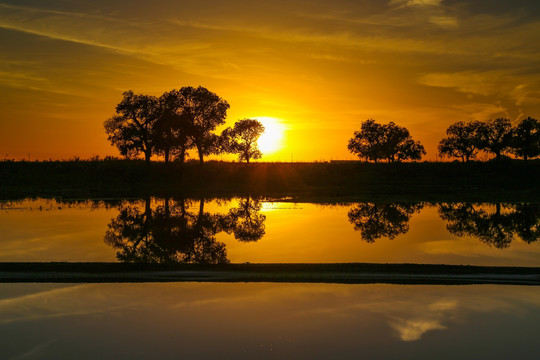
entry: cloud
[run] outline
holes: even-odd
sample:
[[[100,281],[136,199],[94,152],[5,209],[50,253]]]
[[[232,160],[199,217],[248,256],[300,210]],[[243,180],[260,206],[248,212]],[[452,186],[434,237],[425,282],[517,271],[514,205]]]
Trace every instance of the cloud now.
[[[510,100],[517,106],[528,103],[537,103],[540,99],[540,77],[532,75],[515,73],[511,70],[475,71],[474,70],[451,73],[432,73],[421,76],[418,80],[420,84],[428,86],[447,88],[452,88],[460,92],[471,95],[487,97],[493,96],[499,99],[505,99]]]
[[[407,7],[426,6],[440,6],[442,2],[442,0],[391,0],[389,5],[392,5],[402,7]]]
[[[429,22],[444,28],[454,28],[458,26],[458,20],[456,17],[446,16],[433,16],[429,18]]]
[[[400,339],[404,341],[412,341],[419,340],[423,334],[429,331],[436,330],[443,330],[447,328],[435,320],[398,320],[390,323],[391,327],[395,329],[399,334]]]

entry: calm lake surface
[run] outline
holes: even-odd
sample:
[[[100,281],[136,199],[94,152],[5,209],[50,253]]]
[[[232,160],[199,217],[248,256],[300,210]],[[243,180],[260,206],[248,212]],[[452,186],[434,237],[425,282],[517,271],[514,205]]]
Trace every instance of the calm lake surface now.
[[[181,283],[60,284],[0,284],[0,359],[354,359],[363,358],[394,359],[537,359],[540,352],[540,287],[497,285],[437,286],[281,283]],[[246,197],[229,199],[197,199],[69,200],[32,199],[0,203],[0,262],[28,262],[33,261],[199,263],[327,263],[360,262],[539,266],[540,260],[540,208],[538,204],[400,203],[302,203]]]
[[[517,203],[513,204],[429,203],[350,203],[328,204],[275,201],[246,197],[229,199],[160,199],[59,201],[47,199],[32,199],[0,203],[0,262],[93,261],[223,263],[331,263],[354,262],[455,264],[517,266],[540,266],[540,204]]]
[[[473,285],[465,286],[344,285],[332,284],[219,283],[147,283],[137,284],[0,284],[0,346],[2,359],[303,359],[537,359],[540,352],[540,293],[537,287]]]

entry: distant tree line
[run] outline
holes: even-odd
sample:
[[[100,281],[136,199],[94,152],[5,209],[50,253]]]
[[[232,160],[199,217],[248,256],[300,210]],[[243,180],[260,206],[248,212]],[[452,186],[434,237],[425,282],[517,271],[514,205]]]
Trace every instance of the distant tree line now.
[[[438,149],[441,156],[452,158],[458,158],[465,162],[475,158],[479,151],[484,151],[488,153],[494,154],[496,159],[500,160],[503,154],[512,154],[525,160],[540,156],[540,122],[530,117],[527,117],[514,127],[508,118],[499,118],[485,122],[478,121],[464,122],[458,122],[450,126],[446,131],[447,137],[442,139],[439,144]]]
[[[201,163],[207,155],[225,153],[234,153],[239,155],[239,159],[248,161],[262,157],[256,141],[264,131],[264,127],[257,119],[241,119],[231,128],[227,128],[219,135],[215,134],[216,127],[224,124],[229,103],[204,87],[183,87],[163,94],[159,97],[135,93],[131,90],[123,93],[123,99],[116,107],[116,114],[103,123],[109,141],[118,148],[122,156],[133,158],[143,155],[148,164],[153,155],[163,156],[166,163],[173,159],[184,162],[189,150],[196,149]]]
[[[498,161],[505,154],[512,154],[525,160],[540,156],[540,122],[534,118],[528,117],[513,127],[509,119],[499,118],[485,122],[480,121],[458,122],[451,125],[446,132],[447,136],[441,140],[438,146],[439,155],[443,157],[457,158],[464,162],[474,159],[480,151],[493,154]],[[365,161],[374,161],[385,160],[389,162],[400,162],[406,160],[420,160],[426,153],[422,144],[412,139],[408,130],[391,122],[387,124],[381,124],[372,119],[368,119],[362,123],[359,131],[355,131],[353,138],[349,140],[348,147],[349,151]]]

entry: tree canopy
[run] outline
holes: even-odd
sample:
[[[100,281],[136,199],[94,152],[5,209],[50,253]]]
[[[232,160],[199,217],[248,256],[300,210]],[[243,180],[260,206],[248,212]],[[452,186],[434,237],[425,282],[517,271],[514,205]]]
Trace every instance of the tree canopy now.
[[[540,156],[540,122],[534,118],[528,117],[519,123],[513,133],[512,144],[512,152],[516,155],[526,160]]]
[[[424,147],[418,141],[414,141],[406,128],[399,126],[392,122],[388,124],[380,124],[371,118],[362,123],[360,131],[355,131],[354,136],[349,141],[348,150],[366,161],[377,161],[383,159],[389,162],[399,162],[405,160],[420,160],[422,156],[426,154]]]
[[[248,164],[251,159],[259,159],[262,155],[258,147],[257,141],[264,132],[265,128],[258,120],[252,119],[243,119],[236,122],[233,128],[228,128],[223,131],[222,136],[227,152],[238,153],[240,161],[245,160]]]
[[[217,126],[224,124],[229,104],[217,95],[205,88],[200,87],[185,87],[165,93],[158,98],[147,95],[136,95],[131,90],[124,93],[124,98],[116,108],[116,115],[106,121],[104,125],[109,141],[119,149],[121,155],[132,158],[144,153],[145,159],[149,163],[152,155],[163,155],[167,163],[171,155],[175,156],[184,161],[187,151],[193,147],[197,149],[200,161],[204,162],[204,156],[214,153],[218,153],[222,150],[218,145],[218,136],[213,133]]]
[[[149,162],[155,145],[155,125],[158,119],[158,101],[156,97],[145,95],[134,94],[132,90],[123,93],[123,100],[116,106],[116,115],[104,122],[105,130],[111,143],[116,146],[122,155],[131,158],[143,153],[146,161]]]
[[[466,122],[461,122],[461,121],[451,125],[446,131],[447,137],[442,139],[438,145],[438,149],[441,156],[446,157],[456,157],[461,158],[462,162],[465,162],[475,158],[482,146],[482,136],[483,123],[478,121]]]
[[[226,113],[230,107],[228,103],[216,94],[201,86],[197,88],[189,86],[183,87],[177,91],[178,101],[178,106],[182,110],[181,115],[187,124],[188,132],[189,136],[197,149],[201,164],[204,160],[204,156],[210,154],[220,152],[217,146],[217,137],[213,132],[217,126],[225,123]]]

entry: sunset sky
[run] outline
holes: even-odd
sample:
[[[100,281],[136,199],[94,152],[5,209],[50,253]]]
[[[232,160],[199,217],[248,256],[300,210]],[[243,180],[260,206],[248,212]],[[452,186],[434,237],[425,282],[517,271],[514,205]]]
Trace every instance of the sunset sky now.
[[[242,118],[274,118],[284,131],[280,149],[262,159],[270,161],[310,161],[354,158],[347,150],[347,142],[362,121],[371,118],[383,123],[392,121],[409,129],[413,137],[425,144],[428,160],[435,160],[436,146],[450,124],[458,121],[483,120],[503,116],[516,122],[525,116],[540,117],[540,2],[519,0],[486,0],[464,1],[423,0],[362,1],[358,0],[253,1],[95,0],[0,0],[0,159],[42,159],[118,155],[118,151],[108,143],[103,126],[126,90],[155,95],[184,86],[204,86],[229,102],[228,126]]]

